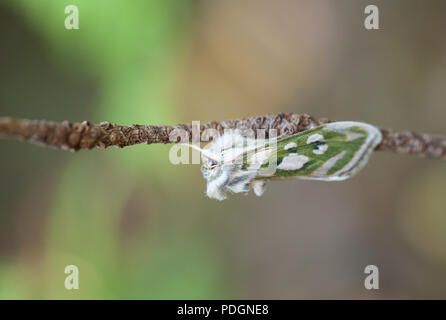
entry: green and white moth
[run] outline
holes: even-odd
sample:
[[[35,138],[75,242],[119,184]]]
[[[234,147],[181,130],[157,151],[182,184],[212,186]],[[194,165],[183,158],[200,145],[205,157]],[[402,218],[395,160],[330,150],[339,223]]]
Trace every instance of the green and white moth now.
[[[375,148],[381,141],[382,137],[379,129],[369,124],[349,121],[328,123],[290,136],[279,137],[273,141],[248,138],[236,132],[226,133],[216,139],[201,150],[203,163],[201,170],[207,182],[206,196],[219,200],[225,200],[227,192],[238,193],[247,193],[251,186],[255,194],[259,196],[263,194],[266,180],[291,178],[336,181],[348,179],[365,166]]]

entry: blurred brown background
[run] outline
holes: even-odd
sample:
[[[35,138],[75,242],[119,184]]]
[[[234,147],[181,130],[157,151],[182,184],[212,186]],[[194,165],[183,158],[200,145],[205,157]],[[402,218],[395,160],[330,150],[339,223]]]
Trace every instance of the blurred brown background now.
[[[235,195],[220,203],[204,196],[205,184],[197,165],[175,166],[168,162],[168,146],[137,146],[124,149],[96,150],[71,153],[38,147],[14,141],[0,140],[0,298],[150,298],[234,298],[309,299],[446,298],[446,164],[440,161],[376,152],[366,169],[353,179],[345,182],[282,181],[270,182],[263,197]],[[0,115],[60,121],[111,121],[123,124],[163,124],[230,119],[276,112],[306,113],[338,120],[357,120],[399,130],[412,130],[445,135],[446,27],[444,1],[371,1],[160,1],[43,1],[19,0],[0,3]],[[80,269],[80,290],[64,290],[64,266],[75,263]],[[64,29],[64,7],[70,3],[79,6],[80,30]],[[371,3],[379,6],[380,30],[364,29],[364,8]],[[375,264],[380,270],[380,290],[364,289],[364,267]]]

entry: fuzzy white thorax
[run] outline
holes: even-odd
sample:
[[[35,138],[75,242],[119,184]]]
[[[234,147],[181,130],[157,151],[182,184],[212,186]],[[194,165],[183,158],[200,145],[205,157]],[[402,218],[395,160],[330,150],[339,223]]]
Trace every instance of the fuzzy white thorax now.
[[[230,132],[222,135],[206,146],[202,155],[203,164],[201,169],[204,177],[207,181],[207,188],[206,193],[208,197],[220,200],[225,200],[227,192],[240,193],[248,193],[251,183],[256,177],[262,161],[265,159],[266,155],[259,157],[255,157],[254,161],[247,169],[243,169],[243,154],[247,152],[252,151],[264,145],[264,140],[257,140],[245,137],[236,132]],[[264,183],[260,184],[253,184],[255,194],[260,196],[263,192],[264,187]]]

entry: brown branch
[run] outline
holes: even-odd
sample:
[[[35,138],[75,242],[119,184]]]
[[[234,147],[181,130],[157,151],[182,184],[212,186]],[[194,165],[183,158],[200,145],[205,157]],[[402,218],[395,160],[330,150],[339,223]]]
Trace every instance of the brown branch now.
[[[141,125],[121,126],[105,122],[98,124],[91,124],[86,121],[72,124],[68,122],[58,123],[54,122],[19,119],[5,117],[0,119],[0,136],[18,137],[24,140],[62,149],[74,151],[81,149],[90,149],[95,147],[104,148],[111,146],[124,147],[136,144],[168,143],[177,142],[169,140],[171,133],[176,129],[185,130],[191,137],[192,129],[192,124],[182,124],[173,126],[155,125]],[[221,133],[226,129],[255,130],[264,129],[267,136],[270,129],[276,129],[278,134],[290,135],[330,121],[326,119],[317,120],[306,114],[286,114],[277,114],[227,121],[205,123],[200,126],[200,134],[206,129],[215,129]],[[387,129],[381,129],[384,138],[376,150],[385,151],[391,151],[404,154],[416,154],[428,157],[446,159],[446,138],[424,134],[419,134],[412,132],[397,132]]]
[[[415,154],[431,158],[437,158],[446,160],[446,137],[427,134],[422,134],[408,131],[404,132],[397,132],[391,129],[381,129],[383,138],[381,143],[377,146],[376,150],[381,151],[390,151],[401,154]]]

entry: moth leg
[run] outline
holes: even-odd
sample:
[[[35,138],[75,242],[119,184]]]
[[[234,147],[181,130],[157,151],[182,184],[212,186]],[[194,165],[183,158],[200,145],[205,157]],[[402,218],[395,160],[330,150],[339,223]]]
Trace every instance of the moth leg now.
[[[249,190],[249,181],[242,181],[242,182],[235,184],[228,185],[227,189],[234,193],[241,193],[248,192]]]
[[[229,180],[229,175],[228,177],[227,173],[224,173],[214,180],[208,181],[207,185],[207,189],[206,193],[209,198],[213,198],[218,200],[222,200],[226,199],[226,195],[225,192],[227,184]]]
[[[265,191],[266,181],[264,180],[253,180],[251,183],[253,190],[255,194],[256,195],[260,197],[264,192]]]
[[[237,193],[241,193],[248,192],[251,180],[256,176],[252,173],[242,173],[244,172],[236,174],[236,175],[228,184],[227,188],[232,192]]]

